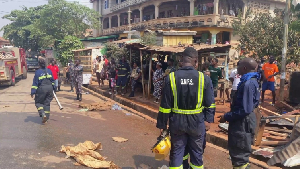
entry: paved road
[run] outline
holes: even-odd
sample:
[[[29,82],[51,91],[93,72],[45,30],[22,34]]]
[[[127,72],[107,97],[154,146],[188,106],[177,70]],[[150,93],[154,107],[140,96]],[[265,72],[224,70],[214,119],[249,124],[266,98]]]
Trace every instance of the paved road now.
[[[13,87],[0,87],[0,159],[1,169],[26,169],[41,168],[78,169],[86,167],[73,165],[74,161],[69,159],[64,159],[65,155],[59,152],[61,145],[75,145],[79,143],[88,140],[95,142],[102,142],[104,150],[99,153],[107,157],[121,167],[128,168],[156,168],[166,164],[166,161],[160,162],[154,160],[153,155],[150,150],[151,146],[155,143],[158,132],[154,124],[139,117],[134,115],[126,115],[126,112],[109,110],[100,112],[79,112],[78,102],[74,100],[75,94],[62,91],[58,95],[64,108],[63,112],[59,110],[54,101],[52,102],[50,122],[46,125],[41,125],[41,120],[37,113],[33,100],[29,95],[33,74],[29,74],[27,80],[21,80]],[[207,147],[204,158],[206,167],[210,169],[227,169],[231,168],[228,154],[222,152],[211,147]],[[83,95],[84,103],[90,103],[99,102],[99,99],[91,95]],[[129,139],[129,141],[124,143],[113,142],[111,138],[115,136],[122,137]],[[259,167],[252,167],[255,169]]]

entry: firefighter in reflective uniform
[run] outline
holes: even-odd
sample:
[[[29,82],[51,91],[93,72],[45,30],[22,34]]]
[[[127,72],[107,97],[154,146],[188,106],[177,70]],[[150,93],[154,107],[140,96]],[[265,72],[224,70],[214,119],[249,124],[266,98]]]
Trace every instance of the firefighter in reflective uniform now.
[[[242,76],[238,85],[237,91],[233,97],[233,102],[231,106],[231,111],[222,116],[219,116],[220,120],[219,121],[220,123],[229,122],[228,137],[228,148],[232,163],[234,169],[250,169],[249,158],[252,150],[250,145],[254,143],[253,142],[255,133],[256,121],[256,116],[254,112],[258,106],[260,97],[259,86],[260,74],[256,70],[258,65],[257,65],[256,61],[251,58],[246,58],[240,61],[237,69],[238,73]]]
[[[53,99],[53,91],[55,88],[54,80],[52,74],[51,70],[47,69],[46,70],[45,60],[41,58],[38,62],[40,67],[35,73],[31,90],[31,97],[33,98],[35,94],[35,105],[42,120],[43,123],[46,123],[50,116],[50,104]]]
[[[212,82],[209,77],[198,71],[194,68],[197,63],[198,53],[194,48],[188,47],[183,53],[182,63],[182,68],[177,71],[172,73],[165,78],[165,84],[163,88],[162,98],[157,119],[157,127],[163,131],[167,129],[167,124],[169,120],[169,128],[171,136],[170,169],[183,169],[183,158],[185,154],[185,150],[187,151],[190,157],[190,166],[195,169],[203,169],[203,159],[202,161],[204,139],[205,135],[205,127],[209,128],[209,123],[203,121],[206,119],[213,119],[214,114],[209,111],[203,112],[204,107],[208,107],[212,106],[214,102]]]

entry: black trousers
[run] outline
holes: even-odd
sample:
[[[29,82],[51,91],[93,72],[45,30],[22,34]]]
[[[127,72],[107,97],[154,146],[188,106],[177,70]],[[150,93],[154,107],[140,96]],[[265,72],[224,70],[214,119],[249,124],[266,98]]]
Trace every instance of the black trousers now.
[[[50,114],[50,104],[53,99],[53,89],[52,85],[41,85],[37,90],[35,96],[35,105],[37,109],[40,116],[44,115],[45,113],[48,118],[49,118]]]
[[[229,155],[230,155],[233,167],[240,167],[245,165],[249,163],[249,158],[251,154],[252,151],[251,146],[253,143],[253,141],[255,133],[256,121],[256,117],[254,111],[247,116],[240,120],[235,121],[229,123],[228,136],[228,143]]]

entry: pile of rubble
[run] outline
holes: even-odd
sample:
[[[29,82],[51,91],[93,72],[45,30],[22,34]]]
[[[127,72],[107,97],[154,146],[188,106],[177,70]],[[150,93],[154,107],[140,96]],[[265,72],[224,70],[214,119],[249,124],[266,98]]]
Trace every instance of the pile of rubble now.
[[[106,158],[100,155],[96,150],[102,150],[102,146],[101,143],[94,144],[92,141],[85,141],[84,143],[80,143],[76,146],[74,147],[66,146],[62,146],[60,152],[65,153],[67,154],[66,158],[70,158],[71,157],[75,159],[77,163],[73,164],[76,165],[82,165],[93,168],[97,168],[118,169],[119,167],[111,161],[107,161],[105,160]]]
[[[286,103],[282,103],[291,111],[282,115],[263,107],[259,107],[259,111],[256,112],[257,120],[257,125],[254,145],[253,149],[255,150],[252,154],[262,156],[268,158],[267,164],[271,166],[280,163],[286,167],[300,166],[300,111],[291,106]],[[228,124],[222,123],[218,125],[224,132],[228,131]]]
[[[101,101],[101,102],[90,104],[81,104],[80,103],[79,108],[86,109],[88,109],[90,111],[106,111],[111,109],[112,105],[114,105],[114,103],[109,101]]]

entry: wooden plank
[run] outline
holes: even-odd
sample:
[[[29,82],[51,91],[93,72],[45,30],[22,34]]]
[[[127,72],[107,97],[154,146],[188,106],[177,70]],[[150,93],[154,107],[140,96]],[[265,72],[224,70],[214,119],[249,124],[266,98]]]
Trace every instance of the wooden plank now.
[[[266,137],[268,140],[277,141],[288,141],[286,137],[274,136],[268,136]]]
[[[281,115],[277,113],[267,109],[261,106],[259,106],[259,108],[272,114],[277,116],[281,116]],[[286,118],[283,119],[285,120],[293,123],[293,120]]]
[[[289,135],[285,133],[280,133],[272,131],[266,130],[264,131],[267,133],[269,133],[273,135],[285,137]]]
[[[148,90],[147,95],[148,93],[148,99],[150,99],[151,87],[151,80],[152,80],[151,76],[152,70],[151,72],[152,68],[152,60],[153,52],[151,52],[150,61],[149,66],[149,70],[148,85]]]
[[[277,146],[284,145],[290,142],[288,141],[262,141],[261,144],[261,146],[272,146],[270,145]]]
[[[274,127],[265,127],[266,130],[278,132],[290,133],[293,131],[285,129],[281,129]]]
[[[259,128],[256,135],[255,140],[255,144],[253,145],[257,146],[261,145],[262,139],[262,138],[264,131],[266,123],[266,120],[261,120],[259,124]]]
[[[295,108],[286,103],[282,101],[280,101],[281,103],[290,108],[293,110],[297,110]]]
[[[144,76],[143,71],[143,66],[141,63],[141,68],[142,78],[142,82],[143,94],[143,98],[145,98],[145,92],[144,82],[144,78],[143,74]],[[140,50],[140,61],[142,64],[142,50]]]
[[[254,112],[256,116],[256,124],[255,131],[255,135],[254,139],[255,139],[258,133],[261,120],[262,115],[261,114],[259,110],[259,108],[255,108],[254,111]],[[254,141],[255,143],[255,140]]]

